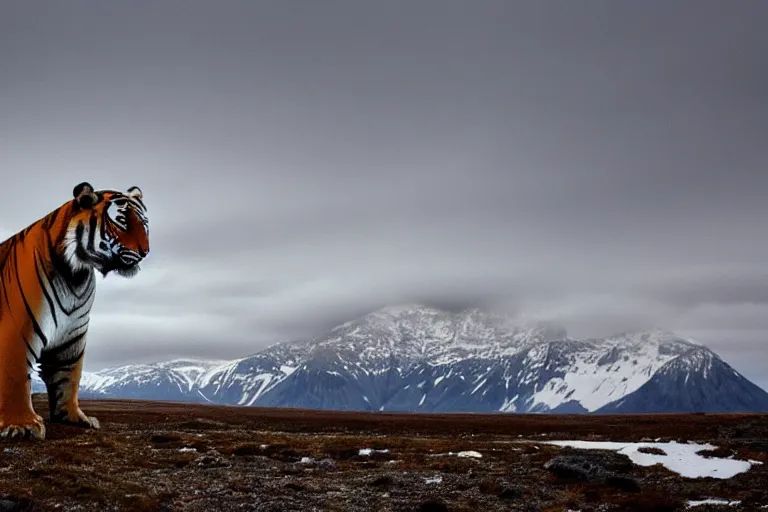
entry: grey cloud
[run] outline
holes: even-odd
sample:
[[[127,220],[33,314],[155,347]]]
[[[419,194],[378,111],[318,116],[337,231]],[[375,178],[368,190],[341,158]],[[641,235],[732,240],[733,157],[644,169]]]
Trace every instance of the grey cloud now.
[[[567,3],[453,2],[325,2],[321,5],[233,2],[75,2],[15,3],[0,7],[0,166],[17,180],[0,207],[0,230],[16,232],[68,198],[73,185],[85,179],[100,187],[142,186],[150,212],[152,250],[144,272],[126,284],[109,278],[100,284],[89,364],[92,368],[138,357],[150,360],[171,355],[246,354],[272,341],[310,335],[384,304],[415,301],[452,308],[480,305],[562,321],[573,335],[588,336],[653,325],[691,332],[766,383],[764,352],[768,329],[759,319],[766,296],[764,219],[768,216],[765,135],[768,131],[765,3],[741,2],[723,10],[721,2]]]
[[[707,271],[687,276],[673,276],[664,282],[654,284],[652,294],[665,298],[668,302],[682,306],[694,307],[713,304],[726,306],[739,305],[768,305],[768,275],[760,265],[752,268],[722,269],[712,268]]]

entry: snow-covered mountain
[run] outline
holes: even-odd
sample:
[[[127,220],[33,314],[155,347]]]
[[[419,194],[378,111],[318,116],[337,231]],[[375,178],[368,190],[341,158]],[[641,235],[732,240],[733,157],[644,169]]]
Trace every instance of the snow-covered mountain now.
[[[667,363],[635,392],[602,408],[600,412],[672,412],[681,410],[707,412],[730,411],[765,411],[765,391],[748,380],[706,348],[701,347],[688,351]]]
[[[541,323],[522,323],[506,316],[473,309],[455,313],[414,305],[385,308],[337,327],[315,339],[277,344],[249,357],[233,361],[178,361],[120,367],[84,375],[81,389],[90,396],[109,396],[172,400],[207,401],[212,403],[352,410],[447,412],[615,412],[768,410],[768,394],[738,373],[706,347],[661,330],[627,333],[603,339],[574,340],[561,328]]]

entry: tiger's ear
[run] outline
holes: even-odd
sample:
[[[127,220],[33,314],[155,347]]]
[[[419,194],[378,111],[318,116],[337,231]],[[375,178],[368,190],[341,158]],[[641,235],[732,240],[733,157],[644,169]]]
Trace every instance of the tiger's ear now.
[[[82,182],[74,187],[73,194],[76,203],[81,207],[87,209],[91,208],[97,201],[97,197],[92,186],[87,182]]]
[[[127,191],[129,197],[138,199],[142,199],[144,197],[143,196],[142,192],[139,187],[135,186],[131,186]]]

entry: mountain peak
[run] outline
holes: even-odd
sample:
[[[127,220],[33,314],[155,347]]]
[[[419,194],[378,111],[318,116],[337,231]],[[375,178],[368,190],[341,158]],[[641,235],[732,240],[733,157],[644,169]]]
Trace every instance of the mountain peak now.
[[[607,339],[628,344],[650,344],[654,345],[669,344],[683,344],[691,346],[702,346],[700,344],[691,339],[683,337],[669,330],[658,327],[647,329],[622,332],[608,337]]]
[[[443,311],[437,308],[430,307],[420,303],[403,303],[401,304],[391,305],[380,308],[372,312],[372,314],[380,315],[399,316],[421,312],[443,313]]]

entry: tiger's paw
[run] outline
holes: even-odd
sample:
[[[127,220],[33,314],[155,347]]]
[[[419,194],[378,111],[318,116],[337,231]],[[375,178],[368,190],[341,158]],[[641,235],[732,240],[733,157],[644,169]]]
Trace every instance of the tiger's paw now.
[[[100,429],[100,424],[97,418],[85,415],[79,408],[76,413],[70,414],[63,412],[60,414],[56,415],[51,418],[51,422],[54,423],[62,424],[94,429]]]
[[[30,420],[18,422],[8,421],[0,421],[0,439],[21,439],[44,440],[46,432],[42,418],[37,415]]]

